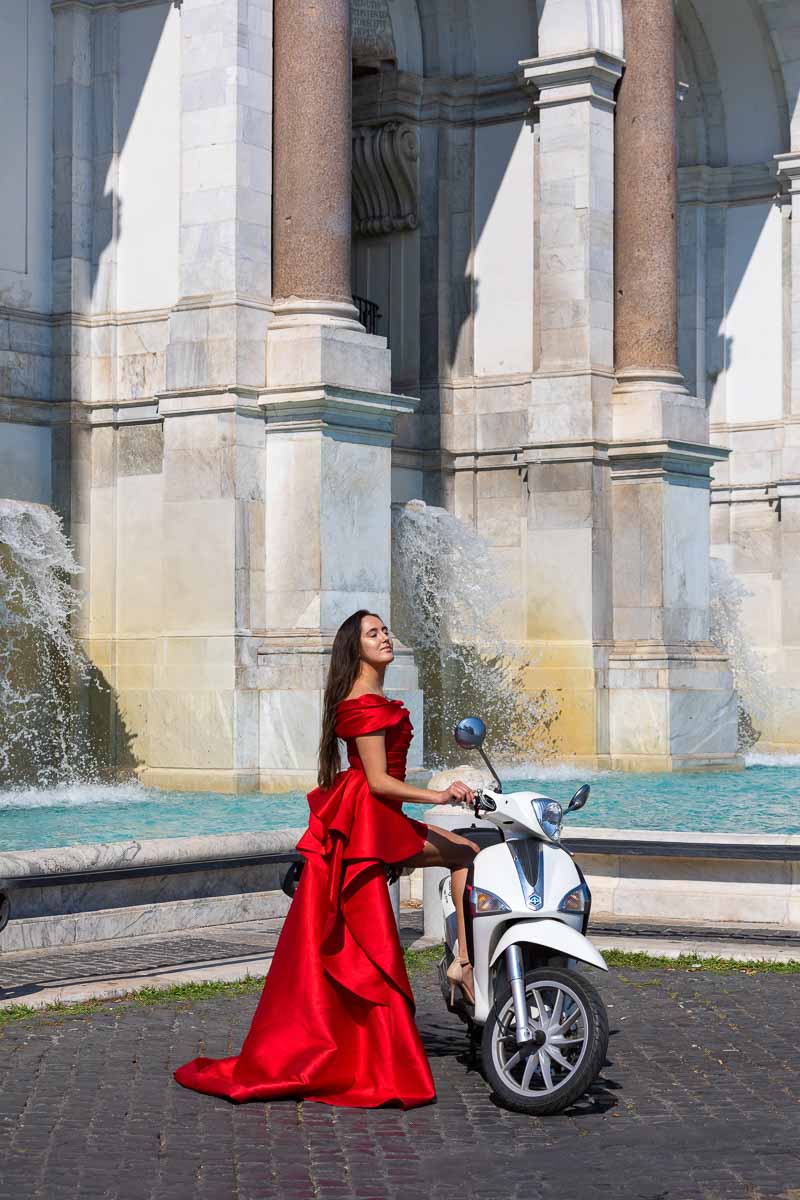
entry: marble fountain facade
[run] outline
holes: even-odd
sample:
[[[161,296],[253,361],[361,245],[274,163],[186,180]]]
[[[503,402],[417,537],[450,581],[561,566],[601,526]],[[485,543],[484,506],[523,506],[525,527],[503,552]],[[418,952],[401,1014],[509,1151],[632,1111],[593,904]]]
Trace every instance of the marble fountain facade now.
[[[796,749],[800,666],[794,584],[800,569],[800,157],[796,15],[790,0],[747,6],[743,0],[584,0],[352,3],[339,0],[313,7],[286,0],[161,3],[28,0],[2,38],[15,152],[27,164],[25,189],[3,183],[4,229],[0,257],[0,497],[52,505],[62,516],[83,568],[77,635],[110,690],[91,699],[116,770],[168,789],[275,792],[311,782],[331,631],[356,605],[389,611],[391,505],[418,497],[447,508],[484,535],[513,594],[502,608],[503,634],[530,653],[525,686],[559,695],[559,750],[585,764],[656,770],[736,762],[736,704],[728,661],[708,640],[709,555],[725,558],[752,593],[746,615],[782,702],[761,732],[765,746]],[[421,727],[421,696],[412,652],[401,651],[390,682]],[[353,292],[378,304],[377,332],[366,332]],[[760,100],[747,114],[736,85],[744,70]],[[29,63],[32,89],[13,88],[17,63]]]

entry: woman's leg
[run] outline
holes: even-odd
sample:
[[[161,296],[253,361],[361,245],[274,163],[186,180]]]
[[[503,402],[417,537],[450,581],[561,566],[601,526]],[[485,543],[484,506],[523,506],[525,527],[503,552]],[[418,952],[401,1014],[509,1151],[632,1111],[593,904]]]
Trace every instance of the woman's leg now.
[[[437,866],[450,868],[451,874],[451,889],[456,914],[459,954],[465,974],[464,981],[468,989],[472,992],[472,968],[469,962],[465,910],[465,892],[469,867],[480,848],[475,843],[455,833],[435,826],[428,826],[428,836],[423,850],[402,865],[409,867],[422,867]]]

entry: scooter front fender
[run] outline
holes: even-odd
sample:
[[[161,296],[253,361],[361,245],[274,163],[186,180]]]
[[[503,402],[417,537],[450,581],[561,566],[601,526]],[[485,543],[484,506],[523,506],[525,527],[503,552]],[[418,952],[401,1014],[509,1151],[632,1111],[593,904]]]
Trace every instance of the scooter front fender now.
[[[563,956],[589,964],[607,972],[607,966],[602,956],[585,936],[566,924],[551,918],[543,918],[538,920],[527,920],[511,925],[499,940],[492,956],[490,967],[495,964],[509,946],[520,943],[527,943],[548,948]]]

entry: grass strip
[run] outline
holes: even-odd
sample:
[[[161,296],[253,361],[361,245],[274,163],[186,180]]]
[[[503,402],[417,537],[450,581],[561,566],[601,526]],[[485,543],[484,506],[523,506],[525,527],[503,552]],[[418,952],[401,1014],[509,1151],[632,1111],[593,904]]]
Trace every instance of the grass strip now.
[[[774,974],[800,974],[800,961],[745,960],[741,961],[722,957],[703,957],[692,954],[683,954],[677,957],[655,956],[642,951],[636,952],[610,949],[603,951],[603,957],[610,968],[624,968],[636,970],[691,971],[701,971],[713,973]]]
[[[121,1004],[145,1007],[166,1004],[188,1005],[196,1001],[233,996],[259,994],[263,985],[263,976],[258,976],[234,982],[190,982],[163,989],[148,987],[121,997],[70,1003],[60,1002],[36,1008],[21,1003],[0,1009],[0,1029],[20,1021],[39,1018],[50,1022],[112,1011]],[[648,971],[658,970],[670,972],[701,971],[714,973],[773,974],[789,975],[800,974],[800,961],[780,962],[765,960],[740,961],[718,957],[704,958],[689,954],[675,958],[618,950],[606,950],[604,956],[609,968]],[[441,956],[441,945],[415,950],[406,950],[404,957],[409,974],[413,976],[434,966]]]
[[[67,1003],[59,1002],[35,1008],[24,1004],[12,1005],[0,1009],[0,1030],[13,1022],[38,1017],[56,1019],[107,1012],[122,1004],[146,1007],[168,1003],[187,1004],[195,1001],[227,996],[259,994],[263,986],[263,976],[254,976],[243,980],[228,982],[223,981],[193,982],[175,985],[164,989],[149,987],[119,997]]]

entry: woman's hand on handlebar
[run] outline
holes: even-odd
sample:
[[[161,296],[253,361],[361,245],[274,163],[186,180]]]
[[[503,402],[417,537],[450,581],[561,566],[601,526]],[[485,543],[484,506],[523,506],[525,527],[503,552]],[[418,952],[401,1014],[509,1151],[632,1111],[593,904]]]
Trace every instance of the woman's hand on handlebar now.
[[[455,780],[445,790],[438,792],[438,804],[444,804],[473,805],[474,801],[474,794],[472,789],[459,780]]]

